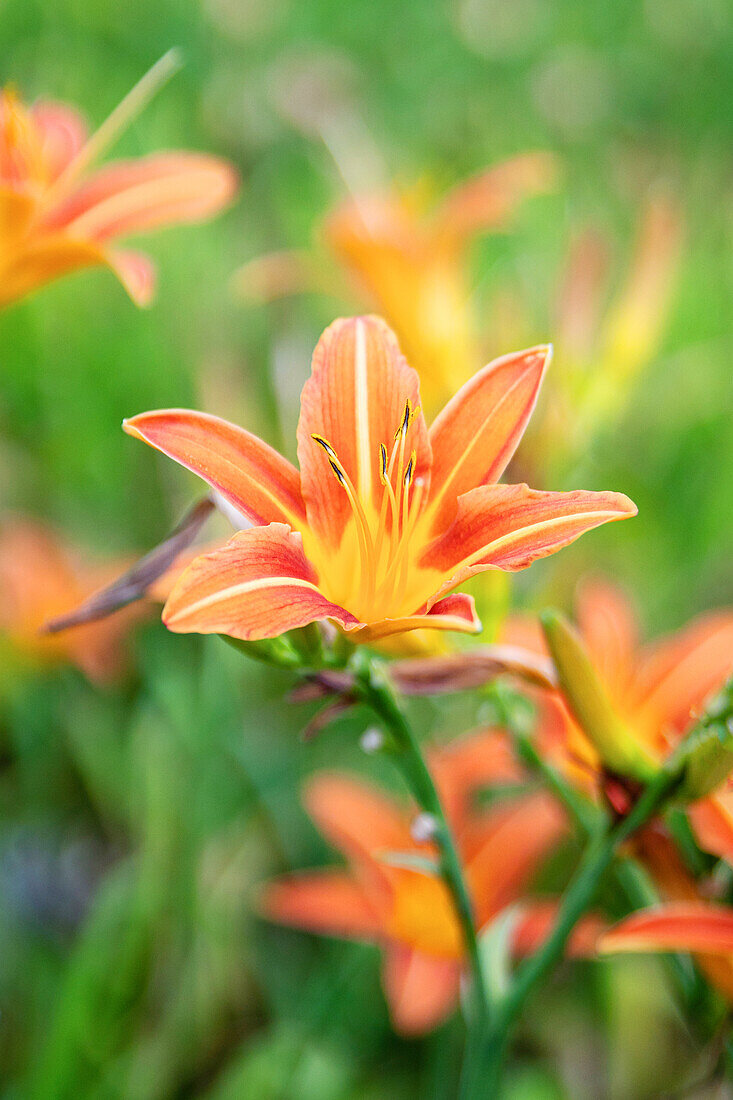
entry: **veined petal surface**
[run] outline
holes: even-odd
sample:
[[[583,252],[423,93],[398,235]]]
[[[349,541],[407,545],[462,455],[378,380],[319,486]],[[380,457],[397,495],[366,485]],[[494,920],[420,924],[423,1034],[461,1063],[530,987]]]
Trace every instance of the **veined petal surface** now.
[[[318,587],[314,570],[303,554],[301,537],[282,524],[275,523],[265,527],[254,527],[238,534],[223,547],[196,559],[179,578],[163,610],[163,622],[174,632],[218,633],[244,640],[254,640],[277,636],[286,631],[321,619],[330,619],[344,627],[353,625],[353,616],[324,597]]]
[[[201,477],[239,511],[256,524],[283,521],[301,530],[305,522],[305,510],[300,491],[300,480],[297,470],[275,450],[251,433],[218,417],[183,409],[168,409],[141,414],[125,421],[123,427],[127,433],[146,442]]]
[[[497,481],[510,461],[530,418],[551,353],[550,347],[540,346],[494,360],[465,383],[440,413],[431,427],[429,435],[433,456],[430,500],[431,516],[435,530],[441,529],[455,516],[458,497],[480,485]]]
[[[527,568],[534,560],[548,555],[571,543],[583,533],[606,522],[627,518],[636,514],[636,506],[623,494],[608,492],[549,492],[530,489],[527,485],[484,485],[464,494],[459,500],[457,517],[445,533],[438,536],[423,554],[421,565],[447,578],[438,591],[438,596],[473,574],[491,566],[513,571]]]

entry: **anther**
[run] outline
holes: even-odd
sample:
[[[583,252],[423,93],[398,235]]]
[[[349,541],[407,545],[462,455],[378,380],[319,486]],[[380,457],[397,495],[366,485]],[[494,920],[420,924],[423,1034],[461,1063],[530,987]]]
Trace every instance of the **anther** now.
[[[329,457],[329,464],[331,468],[337,479],[342,486],[346,485],[345,477],[341,469],[334,460]]]
[[[395,434],[394,439],[398,440],[401,436],[405,436],[409,428],[411,420],[411,407],[409,397],[406,400],[405,408],[401,422]]]
[[[333,460],[337,460],[337,456],[332,446],[320,435],[312,433],[311,438],[324,449],[328,456]]]
[[[413,450],[411,454],[409,462],[404,475],[404,485],[405,489],[409,488],[412,479],[414,467],[416,459],[416,452]]]

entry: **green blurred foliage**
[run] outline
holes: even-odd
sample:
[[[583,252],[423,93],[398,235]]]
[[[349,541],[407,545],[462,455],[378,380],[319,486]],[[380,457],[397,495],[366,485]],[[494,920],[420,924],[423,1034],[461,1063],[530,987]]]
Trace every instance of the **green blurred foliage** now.
[[[43,516],[99,554],[143,549],[166,532],[194,491],[194,481],[121,433],[121,417],[156,406],[199,404],[259,430],[292,455],[296,401],[319,330],[349,303],[313,298],[262,310],[237,304],[228,283],[236,266],[268,249],[312,246],[323,214],[344,194],[344,181],[317,125],[320,97],[333,97],[391,179],[441,188],[506,155],[532,148],[556,150],[565,164],[560,190],[525,207],[512,233],[475,248],[476,282],[484,302],[509,285],[530,302],[533,338],[545,340],[570,235],[579,225],[598,224],[614,241],[614,271],[621,280],[646,189],[663,179],[682,202],[688,232],[678,288],[665,340],[622,417],[579,460],[567,483],[625,491],[639,504],[639,519],[595,533],[516,582],[520,603],[569,602],[574,579],[586,569],[605,569],[630,585],[653,630],[678,626],[696,611],[732,600],[733,444],[730,421],[733,344],[733,17],[726,0],[623,0],[617,3],[527,0],[356,0],[205,0],[127,0],[4,0],[0,12],[3,77],[24,93],[75,102],[96,126],[146,68],[172,45],[182,48],[186,66],[120,140],[115,156],[181,147],[220,153],[239,165],[243,193],[234,208],[205,226],[169,230],[148,245],[159,266],[159,293],[150,311],[137,312],[109,274],[96,269],[56,283],[0,316],[0,491],[3,507]],[[245,662],[216,639],[181,639],[150,623],[135,638],[135,674],[120,688],[98,693],[68,669],[16,682],[3,696],[0,717],[0,1068],[4,1094],[17,1100],[160,1100],[171,1097],[356,1100],[451,1097],[454,1091],[461,1036],[452,1023],[416,1044],[392,1036],[378,985],[377,953],[266,927],[255,915],[256,884],[275,871],[333,859],[299,808],[298,789],[305,772],[334,762],[392,779],[358,757],[359,716],[343,719],[307,748],[297,738],[310,713],[282,702],[290,680]],[[506,1093],[514,1098],[640,1097],[641,1082],[670,1076],[669,1043],[676,1034],[663,993],[650,1004],[643,971],[603,964],[610,977],[590,1008],[588,972],[567,971],[526,1022]],[[452,736],[481,717],[474,700],[415,706],[416,719],[433,736]],[[629,1054],[629,1018],[642,1014],[654,1024],[637,1031]]]

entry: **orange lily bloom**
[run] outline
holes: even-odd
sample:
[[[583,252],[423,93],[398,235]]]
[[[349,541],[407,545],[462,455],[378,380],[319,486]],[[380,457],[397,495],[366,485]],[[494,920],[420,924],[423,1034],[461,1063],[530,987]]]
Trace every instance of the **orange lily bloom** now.
[[[394,329],[409,360],[419,372],[424,401],[432,412],[470,376],[481,356],[472,312],[467,250],[473,238],[481,233],[502,231],[523,199],[550,189],[556,177],[556,164],[549,154],[531,153],[511,158],[459,184],[429,210],[416,193],[358,196],[345,202],[324,222],[326,247],[356,283],[356,288]],[[248,297],[264,300],[303,289],[329,289],[323,285],[323,267],[303,252],[280,252],[253,260],[239,271],[236,284]]]
[[[597,949],[602,952],[629,951],[686,951],[692,953],[710,982],[733,1004],[733,909],[715,902],[705,895],[705,884],[694,880],[683,863],[676,847],[661,825],[652,823],[637,837],[635,843],[639,855],[649,869],[664,901],[650,908],[633,913],[599,937]]]
[[[126,609],[105,620],[71,629],[53,636],[40,632],[49,619],[69,610],[118,575],[123,563],[90,564],[49,528],[30,519],[13,518],[4,521],[0,527],[0,636],[16,656],[34,666],[75,665],[91,680],[101,682],[112,680],[123,670],[125,663],[123,640],[133,620],[139,616],[139,607]]]
[[[663,761],[694,722],[695,714],[733,671],[733,611],[705,613],[677,633],[645,646],[639,646],[637,623],[630,603],[619,589],[607,582],[593,581],[581,586],[577,603],[577,620],[587,651],[607,691],[608,699],[628,730],[652,761]],[[545,696],[541,718],[546,743],[553,743],[579,782],[598,783],[602,772],[598,756],[572,717],[561,696]],[[712,794],[689,807],[690,819],[701,846],[733,863],[733,795],[727,782]],[[507,637],[545,654],[544,642],[535,627],[517,620],[507,626]]]
[[[137,253],[117,250],[112,242],[121,237],[177,223],[196,222],[215,214],[232,199],[237,187],[237,174],[229,164],[212,156],[182,152],[167,152],[117,163],[88,174],[90,163],[123,123],[114,116],[90,139],[81,116],[70,106],[42,101],[28,108],[12,90],[0,91],[0,308],[58,277],[85,267],[102,265],[112,269],[137,305],[149,304],[154,289],[154,272],[150,259]],[[129,96],[130,107],[122,112],[127,118],[144,92],[145,77]]]
[[[349,867],[295,874],[266,885],[261,898],[261,910],[269,919],[320,933],[379,943],[383,951],[383,985],[395,1028],[404,1034],[418,1034],[436,1026],[456,1007],[464,954],[461,929],[449,894],[441,878],[410,861],[435,857],[433,845],[413,840],[410,813],[361,780],[334,773],[317,776],[305,788],[305,806],[321,832],[345,855]],[[484,783],[518,779],[501,734],[489,731],[463,739],[431,760],[464,866],[479,929],[485,927],[501,910],[519,899],[541,861],[565,831],[564,817],[550,796],[542,793],[524,795],[484,811],[470,811],[470,794]],[[514,937],[524,950],[531,950],[552,924],[543,902],[535,913],[531,904],[515,928]],[[573,947],[588,949],[586,932]]]
[[[657,193],[647,202],[639,223],[634,251],[624,280],[608,306],[609,244],[597,231],[582,232],[571,242],[556,309],[551,324],[556,337],[557,370],[544,408],[527,441],[527,449],[537,467],[547,469],[548,455],[562,460],[582,454],[600,425],[611,423],[623,409],[639,375],[653,359],[662,342],[673,299],[682,246],[683,229],[680,211],[669,197]],[[502,339],[517,339],[517,333],[532,331],[530,316],[523,319],[524,309],[510,300],[499,300],[492,323]]]
[[[365,642],[420,628],[473,631],[480,628],[471,597],[451,593],[468,577],[489,569],[518,570],[566,545],[593,526],[634,515],[636,508],[623,494],[590,492],[555,493],[496,483],[518,443],[532,409],[550,352],[546,346],[507,356],[480,370],[454,397],[428,430],[420,408],[418,377],[402,357],[393,333],[380,318],[364,317],[336,321],[325,331],[314,353],[312,373],[303,390],[298,435],[299,471],[254,435],[217,418],[184,409],[143,413],[125,422],[125,429],[195,472],[256,526],[237,534],[225,547],[198,558],[181,576],[164,607],[163,620],[175,632],[223,633],[242,640],[272,637],[317,620],[331,620],[354,641]]]

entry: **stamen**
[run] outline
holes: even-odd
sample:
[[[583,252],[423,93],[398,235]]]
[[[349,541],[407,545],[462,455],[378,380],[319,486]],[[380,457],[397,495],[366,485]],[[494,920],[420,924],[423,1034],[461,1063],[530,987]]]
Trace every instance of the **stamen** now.
[[[376,582],[376,561],[373,542],[368,521],[354,486],[347,472],[330,443],[320,435],[312,433],[312,438],[326,453],[330,467],[345,491],[353,512],[363,571],[367,587],[367,600],[373,599]]]
[[[332,446],[321,436],[312,432],[311,438],[324,449],[329,457],[338,462],[337,456]]]
[[[394,436],[395,441],[405,437],[411,421],[411,407],[409,398],[407,398],[405,408],[401,422]]]
[[[403,482],[405,490],[409,489],[413,474],[413,469],[416,459],[416,452],[414,449],[411,453],[410,459],[404,475]]]

